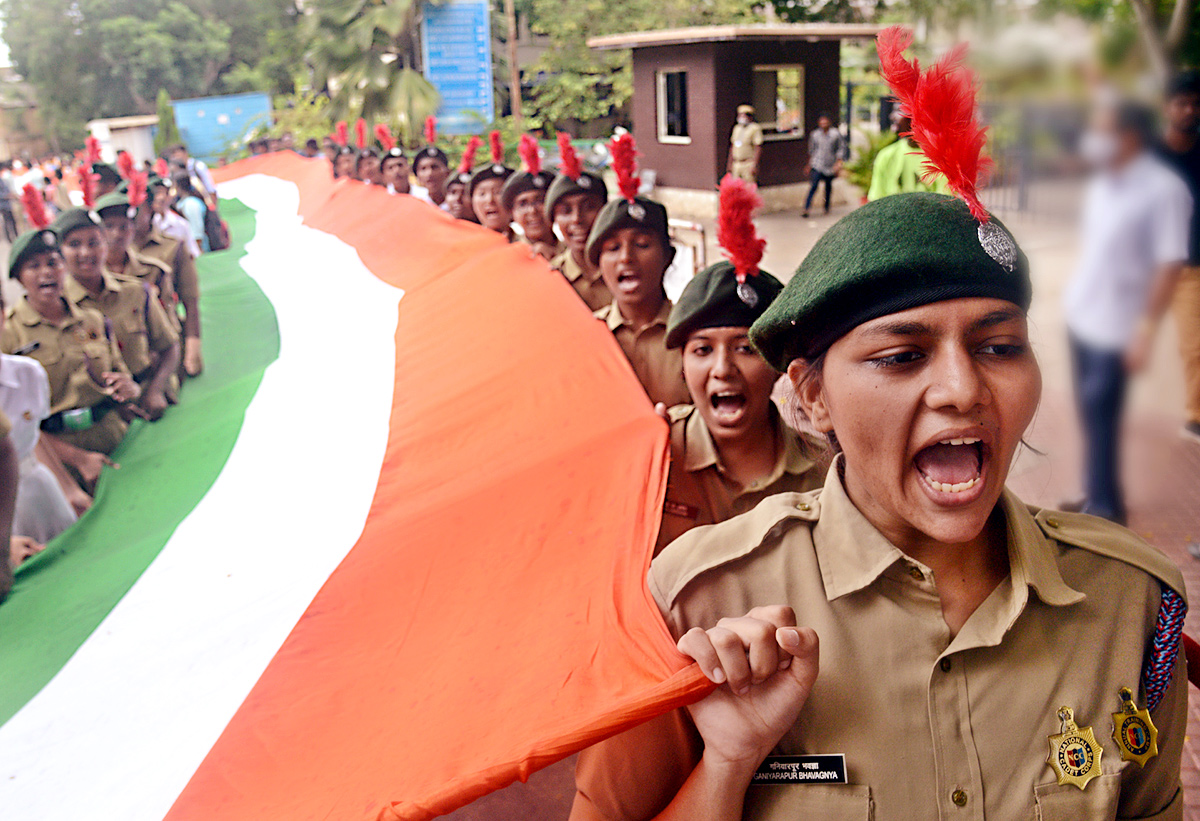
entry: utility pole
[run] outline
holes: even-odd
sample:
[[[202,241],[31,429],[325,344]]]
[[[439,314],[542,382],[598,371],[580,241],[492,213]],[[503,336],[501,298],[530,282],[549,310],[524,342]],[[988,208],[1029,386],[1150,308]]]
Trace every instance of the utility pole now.
[[[510,106],[514,124],[518,130],[523,130],[523,120],[520,77],[520,71],[518,63],[518,35],[514,0],[505,0],[505,10],[508,32],[508,41],[507,45],[509,69]]]

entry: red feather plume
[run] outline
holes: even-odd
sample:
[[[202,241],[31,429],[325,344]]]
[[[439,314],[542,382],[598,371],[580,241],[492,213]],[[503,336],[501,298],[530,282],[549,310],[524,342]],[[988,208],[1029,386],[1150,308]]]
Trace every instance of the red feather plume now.
[[[365,119],[359,117],[355,124],[356,145],[360,151],[366,147],[367,143],[366,128],[367,130]]]
[[[85,140],[86,154],[86,161],[89,166],[101,160],[101,145],[99,140],[95,136],[90,136]]]
[[[498,165],[503,165],[504,159],[504,149],[499,130],[492,130],[489,135],[490,148],[492,163]]]
[[[717,228],[717,239],[735,268],[738,281],[743,283],[747,277],[759,274],[759,266],[765,250],[766,240],[758,237],[752,215],[764,203],[755,186],[741,179],[726,175],[721,182],[719,190],[719,210]]]
[[[158,175],[163,178],[168,178],[170,174],[169,166],[166,160],[160,157],[157,161],[155,166],[155,170]]]
[[[636,166],[636,142],[631,134],[626,133],[612,137],[609,147],[612,157],[612,165],[618,181],[618,187],[623,197],[632,202],[637,195],[641,182],[640,177],[635,174]]]
[[[573,180],[578,181],[582,173],[582,162],[572,143],[569,135],[563,132],[558,132],[557,139],[561,160],[560,167],[561,173]]]
[[[40,230],[46,228],[50,223],[50,219],[46,211],[44,197],[31,183],[27,183],[22,189],[21,200],[28,223],[35,229]]]
[[[973,216],[983,224],[991,218],[978,197],[978,181],[993,163],[984,153],[988,130],[976,121],[977,85],[974,73],[962,63],[966,50],[966,45],[957,46],[923,73],[916,59],[910,62],[902,56],[912,41],[912,32],[894,25],[877,35],[881,74],[899,99],[903,112],[912,119],[911,135],[926,155],[925,178],[940,172],[947,179],[949,188],[965,201]]]
[[[521,136],[518,148],[518,152],[525,166],[525,170],[531,175],[537,175],[541,170],[541,160],[538,142],[530,134],[525,134]]]
[[[396,145],[396,141],[387,125],[380,123],[375,125],[374,130],[375,135],[385,152],[390,151]]]
[[[89,210],[93,208],[95,203],[95,191],[99,176],[91,172],[92,164],[88,163],[80,166],[77,170],[80,188],[84,205]]]
[[[347,123],[344,121],[337,121],[335,128],[335,134],[334,139],[337,144],[342,147],[348,146],[349,140],[349,132]]]
[[[436,117],[431,115],[426,118],[424,126],[424,134],[426,142],[430,146],[435,145],[437,137],[437,130],[436,126],[437,122]]]
[[[468,141],[463,153],[457,173],[462,174],[470,173],[474,166],[476,155],[483,142],[480,137],[473,135]]]
[[[119,173],[124,179],[129,180],[134,171],[134,162],[132,157],[128,152],[122,151],[118,154],[117,161],[117,165]]]
[[[128,196],[131,207],[136,208],[140,207],[146,200],[148,187],[148,174],[145,172],[133,172],[129,180]]]

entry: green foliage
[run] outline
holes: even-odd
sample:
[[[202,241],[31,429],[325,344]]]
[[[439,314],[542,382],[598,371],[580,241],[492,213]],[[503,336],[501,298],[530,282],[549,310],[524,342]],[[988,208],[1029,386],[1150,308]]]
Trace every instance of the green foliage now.
[[[632,93],[628,51],[598,52],[587,47],[588,38],[609,34],[689,26],[761,21],[755,0],[708,0],[698,3],[691,0],[518,0],[518,13],[527,17],[532,32],[549,37],[549,48],[526,73],[537,76],[531,97],[524,110],[531,127],[551,131],[611,116],[620,116]]]
[[[284,36],[293,26],[297,15],[293,0],[91,0],[0,0],[0,17],[15,68],[33,86],[49,135],[67,148],[82,145],[87,119],[154,112],[156,93],[163,88],[173,100],[291,84],[290,74],[279,70],[294,39]]]
[[[183,141],[176,122],[170,97],[165,89],[160,89],[156,104],[158,120],[158,127],[154,139],[154,148],[157,155],[163,156],[167,148]]]
[[[780,21],[791,23],[824,22],[853,23],[866,21],[864,4],[850,0],[770,0]],[[877,11],[884,6],[884,2],[874,2]]]
[[[328,97],[308,90],[289,95],[282,95],[275,99],[275,124],[268,132],[268,136],[280,136],[286,132],[291,132],[297,145],[302,145],[308,139],[320,140],[334,130],[334,121],[330,113],[331,105]]]
[[[879,151],[896,141],[897,135],[892,131],[886,131],[881,133],[859,132],[867,139],[867,147],[859,152],[850,162],[845,163],[844,170],[847,181],[858,187],[865,194],[870,186],[874,163]]]
[[[420,50],[418,23],[421,5],[418,0],[314,0],[306,4],[307,14],[301,26],[301,35],[306,43],[305,60],[313,68],[312,87],[329,94],[334,118],[351,120],[361,116],[371,121],[384,122],[405,137],[417,134],[426,116],[434,113],[440,101],[437,91],[418,70]]]

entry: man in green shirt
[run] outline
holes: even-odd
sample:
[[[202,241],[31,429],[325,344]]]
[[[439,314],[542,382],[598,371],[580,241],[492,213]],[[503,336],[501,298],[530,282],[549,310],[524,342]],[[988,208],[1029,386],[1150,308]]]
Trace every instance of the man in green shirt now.
[[[939,173],[930,182],[923,179],[925,155],[909,136],[903,136],[879,151],[874,161],[870,186],[866,198],[871,201],[894,194],[925,191],[939,193],[949,193],[945,178]],[[911,120],[901,114],[896,121],[897,134],[904,135],[911,131]]]

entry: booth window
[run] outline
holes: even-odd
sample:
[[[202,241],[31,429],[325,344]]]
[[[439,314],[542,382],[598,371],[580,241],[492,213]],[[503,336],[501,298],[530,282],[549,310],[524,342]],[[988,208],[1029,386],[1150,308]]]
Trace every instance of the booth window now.
[[[753,67],[752,93],[755,110],[766,139],[804,138],[805,106],[805,74],[803,65],[757,65]]]
[[[657,104],[658,138],[660,143],[669,143],[686,144],[691,142],[688,127],[687,104],[687,72],[680,70],[667,70],[657,72]]]

